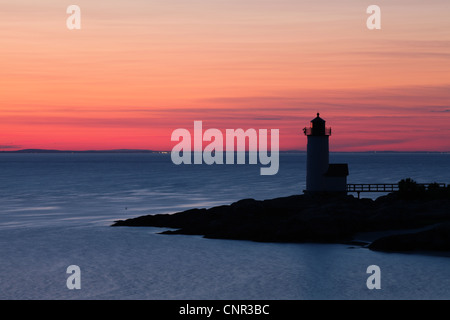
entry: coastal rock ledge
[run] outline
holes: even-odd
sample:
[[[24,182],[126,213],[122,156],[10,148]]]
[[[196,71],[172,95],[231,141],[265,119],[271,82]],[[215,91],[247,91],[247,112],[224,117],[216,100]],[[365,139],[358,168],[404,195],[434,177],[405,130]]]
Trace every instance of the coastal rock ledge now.
[[[419,196],[404,196],[399,191],[375,199],[358,199],[350,195],[344,196],[323,195],[317,196],[297,195],[267,200],[244,199],[231,204],[204,209],[193,209],[172,214],[148,215],[115,222],[112,226],[153,227],[176,229],[163,231],[162,234],[202,235],[207,238],[245,240],[268,242],[307,242],[330,243],[347,243],[354,240],[357,233],[365,232],[412,229],[430,227],[429,230],[413,233],[383,237],[372,242],[368,247],[373,250],[391,251],[438,250],[450,251],[450,198],[447,194],[441,197]]]

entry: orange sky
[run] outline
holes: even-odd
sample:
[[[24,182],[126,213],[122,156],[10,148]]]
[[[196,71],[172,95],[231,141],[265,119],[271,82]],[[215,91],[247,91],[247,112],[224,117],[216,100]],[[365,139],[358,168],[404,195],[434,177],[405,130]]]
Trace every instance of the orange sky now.
[[[331,149],[337,151],[393,150],[398,151],[450,151],[450,9],[448,0],[411,1],[311,0],[99,0],[93,1],[18,0],[0,2],[0,150],[35,148],[80,150],[95,149],[140,149],[169,150],[175,145],[170,140],[171,132],[179,127],[193,130],[193,120],[202,120],[204,128],[255,128],[280,129],[280,149],[304,150],[307,142],[301,131],[319,111],[333,129]],[[377,3],[382,9],[382,30],[366,29],[366,7]],[[81,7],[82,30],[68,30],[66,9],[72,3]]]

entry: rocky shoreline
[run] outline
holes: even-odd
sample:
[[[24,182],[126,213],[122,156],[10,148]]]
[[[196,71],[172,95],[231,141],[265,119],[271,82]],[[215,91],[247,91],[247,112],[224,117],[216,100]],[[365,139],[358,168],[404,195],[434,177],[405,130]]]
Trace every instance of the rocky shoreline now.
[[[193,209],[172,214],[148,215],[125,220],[116,221],[112,226],[148,227],[157,227],[175,229],[161,232],[163,234],[201,235],[207,238],[245,240],[268,242],[305,242],[328,243],[358,243],[355,234],[366,232],[397,230],[412,230],[429,226],[425,231],[383,236],[371,242],[367,247],[372,250],[401,252],[422,251],[450,251],[450,199],[449,195],[435,197],[428,194],[418,196],[404,195],[398,191],[375,199],[358,199],[350,195],[344,196],[323,195],[317,196],[297,195],[267,200],[244,199],[231,204],[204,209]]]

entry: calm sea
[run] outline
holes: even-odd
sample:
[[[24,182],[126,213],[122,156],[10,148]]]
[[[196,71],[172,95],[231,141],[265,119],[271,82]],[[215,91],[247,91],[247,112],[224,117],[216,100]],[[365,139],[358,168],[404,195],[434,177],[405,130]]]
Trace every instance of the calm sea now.
[[[148,214],[170,213],[192,208],[227,204],[244,198],[265,199],[302,193],[305,186],[306,155],[301,153],[281,153],[279,174],[272,176],[259,175],[260,165],[173,165],[168,154],[64,154],[0,154],[0,299],[450,299],[450,258],[437,256],[381,253],[344,245],[255,243],[246,241],[212,240],[196,236],[178,236],[159,235],[159,228],[110,228],[112,221]],[[335,153],[330,156],[332,163],[349,163],[349,183],[393,183],[408,177],[422,183],[435,182],[450,183],[450,154],[400,153]],[[82,275],[82,289],[70,291],[66,286],[66,268],[70,265],[79,265]],[[381,268],[382,290],[369,290],[366,285],[367,267],[374,264]],[[365,194],[373,198],[380,194]]]

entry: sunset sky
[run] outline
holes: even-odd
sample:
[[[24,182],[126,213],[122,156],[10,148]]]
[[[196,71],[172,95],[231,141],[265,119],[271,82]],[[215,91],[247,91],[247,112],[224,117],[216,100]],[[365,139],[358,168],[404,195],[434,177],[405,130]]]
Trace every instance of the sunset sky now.
[[[202,120],[204,129],[253,128],[280,129],[280,150],[306,150],[306,140],[301,130],[319,112],[333,130],[330,145],[332,151],[390,150],[395,151],[450,151],[450,0],[341,0],[76,0],[72,1],[52,0],[0,0],[0,151],[30,148],[73,150],[128,149],[171,150],[175,143],[170,140],[172,131],[178,128],[193,130],[193,120]],[[81,30],[70,30],[66,27],[67,7],[76,3],[81,9]],[[366,8],[374,3],[381,7],[381,30],[368,30]]]

